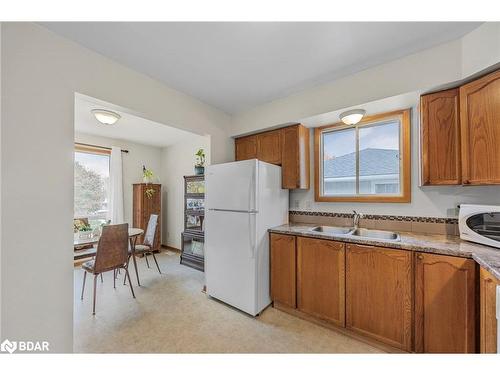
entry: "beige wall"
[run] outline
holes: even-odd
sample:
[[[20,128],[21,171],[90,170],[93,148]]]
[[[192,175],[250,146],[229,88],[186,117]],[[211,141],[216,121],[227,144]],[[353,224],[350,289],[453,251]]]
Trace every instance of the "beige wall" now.
[[[10,95],[2,96],[1,181],[2,229],[1,279],[2,294],[1,317],[2,337],[14,340],[48,340],[53,352],[71,352],[73,347],[73,274],[72,243],[73,191],[74,93],[79,92],[133,110],[144,118],[204,135],[210,135],[213,162],[228,161],[232,156],[233,143],[226,135],[230,117],[216,109],[86,49],[33,23],[3,23],[1,37],[2,90]]]
[[[161,158],[161,174],[163,177],[162,196],[163,200],[163,229],[163,244],[169,246],[179,249],[181,248],[181,233],[184,228],[184,175],[194,175],[194,170],[195,154],[199,148],[204,148],[207,156],[207,160],[210,160],[210,138],[206,137],[193,135],[191,139],[170,146],[162,149]]]
[[[129,153],[122,153],[124,209],[124,218],[131,226],[133,222],[132,211],[133,201],[132,196],[133,192],[133,188],[132,184],[142,182],[142,167],[143,165],[152,170],[162,183],[161,168],[161,148],[120,140],[80,133],[75,133],[75,142],[79,142],[108,147],[114,146],[129,150]]]

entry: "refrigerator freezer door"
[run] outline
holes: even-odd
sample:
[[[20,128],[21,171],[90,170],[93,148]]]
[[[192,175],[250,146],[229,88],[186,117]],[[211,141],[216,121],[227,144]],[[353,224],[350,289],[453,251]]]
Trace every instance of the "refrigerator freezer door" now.
[[[257,315],[256,262],[256,215],[251,213],[220,211],[208,211],[206,219],[205,247],[206,251],[205,266],[207,293],[211,296],[252,315]]]
[[[206,197],[205,206],[208,210],[212,209],[240,211],[254,211],[258,210],[257,203],[257,183],[258,178],[257,167],[258,163],[256,159],[220,164],[208,166],[205,175]]]

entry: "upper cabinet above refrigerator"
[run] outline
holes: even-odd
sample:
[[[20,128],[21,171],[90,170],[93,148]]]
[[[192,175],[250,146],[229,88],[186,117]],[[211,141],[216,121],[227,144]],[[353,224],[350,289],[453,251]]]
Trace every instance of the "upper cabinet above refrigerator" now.
[[[279,129],[242,137],[235,139],[235,161],[251,159],[255,158],[262,161],[282,166],[282,188],[287,189],[309,189],[310,172],[309,133],[309,129],[299,124]]]

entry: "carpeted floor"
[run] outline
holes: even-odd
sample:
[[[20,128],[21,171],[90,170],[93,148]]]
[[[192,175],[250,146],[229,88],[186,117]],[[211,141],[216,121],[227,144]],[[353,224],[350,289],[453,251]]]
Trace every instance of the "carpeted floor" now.
[[[179,264],[179,254],[167,251],[157,255],[163,274],[159,274],[151,261],[152,268],[148,269],[143,258],[138,261],[142,287],[138,286],[131,266],[131,275],[137,299],[132,298],[128,284],[124,286],[122,277],[113,290],[112,272],[105,274],[103,283],[98,280],[96,316],[92,316],[92,277],[87,277],[84,301],[80,300],[83,272],[79,267],[74,270],[74,352],[90,353],[277,353],[379,353],[377,348],[269,307],[256,319],[206,296],[201,292],[204,277],[203,273]]]

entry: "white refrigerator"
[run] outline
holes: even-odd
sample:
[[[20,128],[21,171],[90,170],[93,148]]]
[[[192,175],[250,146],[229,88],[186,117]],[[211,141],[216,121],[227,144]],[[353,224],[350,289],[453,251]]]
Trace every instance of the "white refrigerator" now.
[[[208,166],[205,172],[205,271],[207,294],[251,315],[256,316],[271,303],[270,296],[269,238],[267,230],[272,227],[288,223],[288,190],[281,188],[281,167],[253,159]]]

